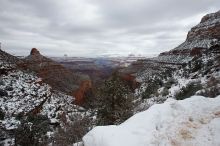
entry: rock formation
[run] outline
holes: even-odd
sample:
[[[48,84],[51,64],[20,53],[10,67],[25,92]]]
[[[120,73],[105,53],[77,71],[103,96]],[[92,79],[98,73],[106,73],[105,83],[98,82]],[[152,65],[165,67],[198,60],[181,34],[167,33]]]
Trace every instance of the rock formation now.
[[[185,42],[180,45],[174,49],[170,51],[170,52],[186,50],[190,50],[189,52],[194,48],[209,48],[213,45],[218,44],[220,44],[220,11],[218,11],[218,12],[205,15],[202,19],[200,23],[194,27],[189,31]]]
[[[188,33],[186,40],[181,44],[175,48],[171,50],[166,52],[162,52],[158,57],[150,58],[142,60],[138,60],[137,62],[132,63],[129,67],[124,69],[119,69],[122,74],[135,76],[137,81],[138,80],[142,82],[145,80],[145,81],[154,76],[160,76],[164,74],[166,72],[170,72],[170,70],[174,70],[188,63],[194,58],[203,54],[206,54],[211,52],[215,53],[219,53],[220,39],[220,11],[217,11],[219,12],[209,14],[203,17],[200,23],[191,29]]]
[[[73,92],[73,96],[76,97],[75,104],[80,105],[82,105],[84,101],[85,94],[90,90],[91,90],[92,86],[92,84],[90,80],[84,80],[86,81],[82,81],[81,85],[79,87],[76,91]]]
[[[77,101],[81,101],[83,97],[86,92],[87,88],[83,88],[85,87],[80,85],[85,81],[89,81],[90,80],[88,76],[80,74],[74,73],[60,64],[42,55],[41,55],[39,50],[35,48],[33,48],[30,53],[30,55],[25,58],[26,64],[25,66],[35,72],[42,78],[43,82],[47,83],[52,86],[52,88],[56,90],[61,91],[70,95],[75,95],[75,96],[77,103],[81,103]],[[83,91],[82,94],[78,92]],[[76,92],[77,94],[74,93]]]
[[[30,55],[40,55],[40,53],[36,48],[32,48]]]

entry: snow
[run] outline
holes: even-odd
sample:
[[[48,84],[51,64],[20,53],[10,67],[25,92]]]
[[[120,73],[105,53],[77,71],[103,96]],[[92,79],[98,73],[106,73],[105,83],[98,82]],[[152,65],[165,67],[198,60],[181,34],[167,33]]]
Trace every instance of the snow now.
[[[149,79],[152,79],[161,75],[164,71],[163,69],[167,67],[172,68],[170,66],[162,64],[158,64],[157,67],[155,66],[151,69],[149,66],[140,71],[136,77],[141,84],[140,87],[135,90],[135,96],[141,101],[137,107],[135,107],[135,113],[148,109],[151,106],[157,103],[161,103],[167,99],[168,98],[176,98],[176,94],[178,94],[181,90],[182,89],[193,83],[198,84],[196,85],[201,85],[201,89],[200,89],[194,93],[197,95],[204,95],[204,93],[208,92],[212,89],[218,87],[220,87],[220,69],[218,66],[220,65],[218,59],[218,55],[216,54],[211,53],[207,55],[204,54],[200,59],[202,60],[203,64],[203,68],[198,71],[194,72],[189,72],[189,66],[188,64],[185,68],[179,69],[173,69],[176,70],[172,72],[172,77],[158,79],[162,80],[163,84],[158,90],[159,91],[155,94],[151,95],[151,98],[142,99],[142,93],[144,93],[148,85]],[[165,87],[168,88],[168,95],[163,95],[162,96],[161,91],[165,86],[165,84],[169,83],[169,79],[173,81],[171,87]],[[216,78],[216,84],[210,84],[212,78]],[[208,65],[208,62],[213,62],[213,65]],[[156,71],[155,68],[157,69],[160,68],[160,70]],[[211,70],[208,73],[207,70]],[[186,72],[188,72],[187,74],[186,76]]]
[[[161,104],[156,104],[152,106],[147,110],[143,112],[136,114],[132,117],[120,125],[116,126],[115,125],[107,126],[98,126],[96,127],[83,137],[84,146],[178,146],[187,145],[210,146],[219,146],[220,144],[220,101],[220,96],[213,98],[207,98],[200,96],[193,96],[181,101],[177,101],[173,99],[168,99],[165,103]]]
[[[4,75],[0,77],[4,83],[4,85],[0,85],[0,89],[5,89],[10,86],[11,90],[7,91],[8,95],[9,96],[3,97],[2,96],[2,101],[0,101],[0,106],[5,112],[6,110],[6,115],[7,117],[11,117],[11,115],[16,115],[23,112],[27,113],[33,109],[43,101],[47,96],[51,94],[50,89],[51,89],[48,85],[44,84],[41,86],[37,86],[35,83],[35,79],[36,81],[37,77],[29,73],[22,72],[22,71],[15,70],[11,72],[8,72],[8,75]]]
[[[73,146],[83,146],[83,143],[82,142],[78,142],[78,143],[73,144]]]
[[[9,138],[7,139],[6,139],[2,141],[0,141],[0,145],[5,146],[9,146],[16,145],[14,143],[15,139],[13,138]]]
[[[205,48],[209,48],[213,42],[216,42],[214,43],[219,44],[219,41],[216,41],[216,39],[204,39],[200,40],[202,39],[198,40],[200,39],[196,40],[196,39],[190,42],[188,41],[186,41],[174,49],[175,50],[176,50],[191,49],[197,47]]]
[[[75,99],[71,96],[65,94],[58,91],[54,91],[48,84],[42,82],[42,79],[37,76],[32,72],[27,72],[29,71],[22,70],[15,68],[10,68],[10,70],[7,70],[7,74],[0,75],[0,89],[6,92],[8,94],[5,96],[1,96],[0,101],[0,108],[5,114],[4,120],[0,120],[0,128],[2,127],[7,130],[12,130],[17,128],[20,123],[19,116],[23,116],[27,115],[39,107],[42,109],[39,112],[39,114],[45,115],[49,118],[51,123],[60,123],[61,127],[63,124],[63,122],[72,122],[70,118],[79,115],[88,115],[91,113],[85,113],[85,109],[82,108],[73,104]],[[7,68],[6,64],[10,64],[5,61],[3,65],[0,61],[0,67]],[[66,121],[62,121],[60,117],[61,115],[65,115]]]

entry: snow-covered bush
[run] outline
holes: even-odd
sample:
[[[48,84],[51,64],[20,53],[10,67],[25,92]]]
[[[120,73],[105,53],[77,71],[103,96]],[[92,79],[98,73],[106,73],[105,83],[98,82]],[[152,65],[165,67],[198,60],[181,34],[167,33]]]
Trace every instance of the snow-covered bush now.
[[[192,60],[190,65],[191,65],[190,71],[193,72],[191,73],[198,71],[199,69],[200,71],[203,66],[203,63],[201,59],[202,58],[194,58],[194,60]]]
[[[142,94],[142,98],[145,99],[151,98],[151,95],[154,94],[158,94],[157,91],[159,88],[160,87],[161,87],[163,83],[161,82],[163,81],[158,78],[155,79],[149,80],[147,84],[147,86],[145,90]]]
[[[218,96],[216,95],[220,95],[220,87],[218,86],[214,86],[210,88],[204,90],[200,93],[198,94],[200,95],[208,97],[213,97],[211,98]]]
[[[168,89],[170,89],[172,85],[177,83],[177,82],[174,78],[170,78],[164,83],[164,87]]]
[[[40,115],[29,115],[27,118],[22,120],[21,123],[15,132],[15,143],[16,145],[27,146],[31,145],[35,146],[42,145],[46,143],[47,143],[47,138],[46,134],[50,129],[49,120],[46,116]]]
[[[211,76],[206,85],[206,88],[200,92],[199,91],[199,95],[205,96],[208,97],[213,97],[211,98],[218,96],[216,95],[220,95],[220,78],[218,79],[213,76]]]
[[[180,89],[180,91],[175,94],[175,98],[178,100],[182,100],[189,97],[193,95],[195,95],[195,94],[198,90],[202,89],[202,85],[200,83],[194,82],[192,82],[188,84]]]
[[[160,94],[163,96],[167,96],[169,93],[169,92],[168,88],[164,87]]]

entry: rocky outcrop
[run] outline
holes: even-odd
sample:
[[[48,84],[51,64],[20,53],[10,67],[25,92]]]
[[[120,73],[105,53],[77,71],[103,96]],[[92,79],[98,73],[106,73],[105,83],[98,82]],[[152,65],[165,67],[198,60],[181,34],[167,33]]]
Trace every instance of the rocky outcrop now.
[[[203,54],[206,50],[206,48],[199,47],[195,47],[191,49],[193,50],[190,51],[190,56],[197,56],[202,55],[202,52]]]
[[[210,14],[208,14],[202,18],[201,22],[190,30],[187,36],[187,41],[191,42],[195,40],[202,40],[219,41],[220,39],[220,11],[218,11],[218,12]]]
[[[42,81],[50,85],[54,89],[60,91],[61,91],[70,95],[77,90],[81,90],[81,84],[85,81],[86,81],[90,80],[88,76],[80,74],[75,73],[72,71],[71,71],[60,64],[42,55],[41,55],[39,50],[35,48],[34,47],[31,51],[29,56],[25,58],[25,64],[26,68],[30,69],[35,72],[36,72],[38,76],[42,78]],[[86,91],[84,88],[81,96],[77,96],[76,98],[80,98],[80,99],[76,99],[77,101],[81,101],[81,98],[83,98],[84,95],[83,95]]]
[[[178,50],[182,50],[187,49],[191,50],[194,48],[209,48],[213,45],[218,44],[220,44],[220,11],[217,11],[219,12],[208,14],[203,17],[200,23],[194,27],[189,31],[185,42],[180,45],[173,50],[171,51]]]
[[[159,57],[154,58],[154,60],[162,63],[183,64],[187,63],[194,57],[200,55],[204,53],[211,47],[214,45],[219,45],[220,43],[220,11],[217,11],[219,12],[209,14],[203,17],[200,23],[191,29],[188,33],[186,40],[181,44],[177,47],[167,52],[164,52],[159,55]]]
[[[40,55],[40,53],[36,48],[32,48],[30,55]]]
[[[73,96],[75,97],[75,104],[80,105],[82,105],[84,102],[84,97],[86,93],[90,90],[91,90],[92,86],[92,84],[90,80],[85,80],[87,81],[83,81],[80,86],[77,90],[73,92]]]

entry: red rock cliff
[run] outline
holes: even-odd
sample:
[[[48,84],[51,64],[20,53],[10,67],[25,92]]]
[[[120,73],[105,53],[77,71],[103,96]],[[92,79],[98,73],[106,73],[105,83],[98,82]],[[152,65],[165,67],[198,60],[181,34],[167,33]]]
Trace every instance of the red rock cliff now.
[[[89,91],[92,87],[92,84],[90,80],[85,80],[87,81],[83,81],[80,86],[77,90],[73,92],[73,96],[75,97],[75,104],[79,105],[83,105],[82,104],[84,101],[84,96],[88,90]]]

